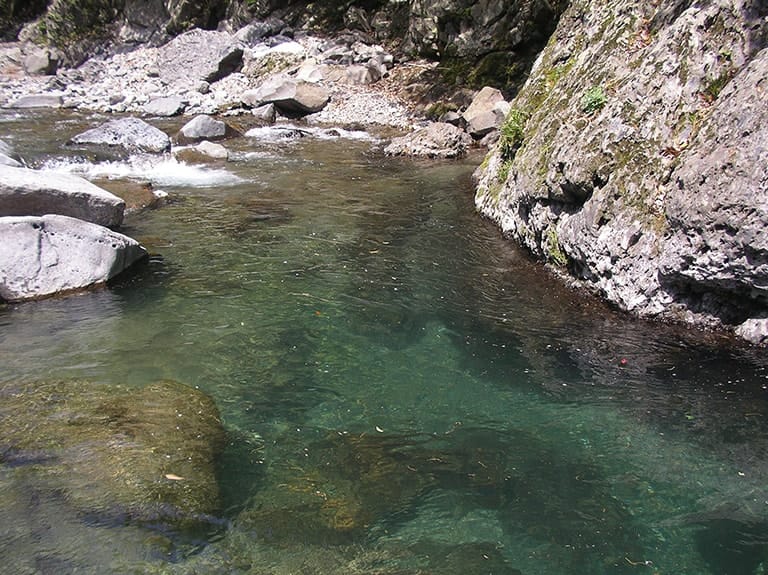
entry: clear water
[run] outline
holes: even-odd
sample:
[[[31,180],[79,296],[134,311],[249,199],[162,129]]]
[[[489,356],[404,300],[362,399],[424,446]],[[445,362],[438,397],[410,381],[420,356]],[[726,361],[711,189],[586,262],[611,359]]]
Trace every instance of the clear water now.
[[[124,229],[153,253],[147,265],[107,289],[66,298],[0,307],[0,385],[73,378],[138,387],[165,378],[204,390],[218,405],[230,440],[217,470],[225,506],[204,533],[161,533],[147,525],[87,521],[57,500],[34,501],[8,478],[15,472],[0,461],[0,556],[10,573],[243,573],[511,574],[538,575],[622,573],[755,574],[768,570],[767,366],[764,353],[724,338],[633,320],[565,288],[519,252],[473,212],[471,173],[480,158],[459,162],[426,162],[383,158],[380,142],[357,137],[270,141],[262,137],[234,140],[235,161],[204,166],[94,158],[60,145],[98,117],[3,116],[0,135],[35,165],[80,172],[92,177],[146,178],[171,195],[165,207],[130,215]]]

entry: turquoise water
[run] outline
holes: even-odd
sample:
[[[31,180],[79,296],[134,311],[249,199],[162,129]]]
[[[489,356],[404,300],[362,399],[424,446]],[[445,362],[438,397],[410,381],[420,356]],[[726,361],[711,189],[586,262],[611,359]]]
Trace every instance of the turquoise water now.
[[[170,194],[166,206],[130,215],[123,231],[141,241],[153,254],[146,265],[102,291],[0,308],[0,383],[80,379],[139,387],[166,378],[203,390],[216,401],[229,437],[217,471],[225,505],[203,533],[163,533],[161,546],[154,526],[88,522],[50,501],[29,513],[30,502],[0,484],[4,503],[0,554],[17,573],[169,573],[586,574],[593,573],[758,574],[768,567],[767,371],[764,353],[718,336],[634,320],[565,288],[508,243],[473,211],[471,173],[481,158],[445,163],[383,158],[378,140],[345,138],[268,142],[245,138],[228,143],[236,153],[232,162],[194,167],[97,159],[59,145],[92,119],[75,116],[26,118],[7,116],[0,125],[0,135],[36,165],[82,161],[82,172],[146,178]]]

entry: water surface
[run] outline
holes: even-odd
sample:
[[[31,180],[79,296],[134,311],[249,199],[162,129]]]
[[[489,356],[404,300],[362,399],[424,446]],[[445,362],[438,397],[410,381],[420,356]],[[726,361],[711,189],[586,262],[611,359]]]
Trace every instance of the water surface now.
[[[89,522],[55,499],[34,503],[10,478],[17,468],[0,461],[0,554],[16,573],[378,573],[383,574],[764,573],[768,538],[766,394],[768,375],[764,354],[723,337],[634,320],[563,287],[473,212],[471,173],[481,158],[458,162],[430,162],[383,158],[380,141],[358,137],[271,140],[264,135],[232,141],[233,161],[202,166],[155,159],[105,157],[62,147],[68,136],[101,120],[95,116],[3,116],[0,135],[36,167],[73,171],[94,179],[147,180],[170,195],[164,207],[129,215],[123,231],[141,241],[152,254],[148,263],[103,291],[0,308],[0,385],[74,379],[140,387],[167,378],[202,390],[216,401],[230,440],[217,470],[225,506],[203,533],[169,533],[131,522]],[[160,122],[170,133],[179,123]]]

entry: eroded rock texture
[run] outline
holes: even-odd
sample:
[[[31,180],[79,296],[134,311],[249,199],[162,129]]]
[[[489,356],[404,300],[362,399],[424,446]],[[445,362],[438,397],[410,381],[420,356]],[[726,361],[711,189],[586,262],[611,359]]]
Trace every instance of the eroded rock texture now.
[[[621,307],[640,315],[680,319],[702,325],[727,325],[756,343],[766,339],[759,320],[768,316],[768,254],[764,232],[768,219],[768,108],[764,103],[768,85],[767,10],[765,3],[747,0],[725,0],[703,3],[683,1],[658,5],[630,0],[610,3],[580,0],[571,4],[511,108],[498,146],[478,172],[477,208],[517,241]]]

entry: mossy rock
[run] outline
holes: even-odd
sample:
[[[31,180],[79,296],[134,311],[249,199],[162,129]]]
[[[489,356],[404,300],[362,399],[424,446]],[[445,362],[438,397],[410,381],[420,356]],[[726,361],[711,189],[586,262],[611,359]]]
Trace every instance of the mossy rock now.
[[[159,524],[177,528],[188,528],[204,524],[218,511],[219,493],[215,477],[214,460],[224,443],[224,434],[217,409],[212,400],[199,391],[171,381],[158,382],[139,389],[81,381],[59,381],[47,383],[17,385],[7,384],[0,388],[0,465],[33,490],[42,494],[55,494],[73,508],[73,512],[109,522],[124,521]]]

